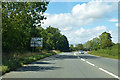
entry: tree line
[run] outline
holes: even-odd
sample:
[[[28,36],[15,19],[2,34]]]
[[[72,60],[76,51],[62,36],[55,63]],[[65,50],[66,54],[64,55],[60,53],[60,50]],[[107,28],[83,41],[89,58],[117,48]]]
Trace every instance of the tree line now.
[[[112,38],[110,33],[104,32],[100,35],[98,36],[100,37],[96,37],[91,40],[88,41],[84,44],[77,44],[75,48],[73,45],[70,46],[71,50],[93,50],[104,49],[112,46],[116,44],[112,42],[111,38]]]
[[[98,35],[100,36],[92,39],[93,40],[88,41],[84,44],[84,48],[88,50],[94,50],[103,49],[113,46],[114,44],[111,39],[112,38],[110,33],[104,32],[100,35]]]
[[[47,10],[47,7],[49,3],[50,2],[42,2],[2,2],[2,49],[3,53],[18,52],[24,53],[22,52],[27,51],[31,51],[30,42],[31,38],[34,37],[39,37],[43,38],[43,47],[42,49],[48,50],[52,50],[54,49],[63,51],[67,51],[69,48],[69,44],[67,39],[66,36],[61,34],[59,29],[50,26],[45,29],[41,27],[41,21],[47,18],[42,14]]]

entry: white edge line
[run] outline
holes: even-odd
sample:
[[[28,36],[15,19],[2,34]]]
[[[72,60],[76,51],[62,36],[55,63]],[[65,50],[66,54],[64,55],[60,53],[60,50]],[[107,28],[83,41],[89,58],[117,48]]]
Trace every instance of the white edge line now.
[[[81,58],[82,61],[84,61],[86,60]]]
[[[116,76],[116,75],[102,68],[99,68],[99,69],[112,76],[116,78],[120,79],[120,77]]]
[[[2,80],[2,77],[0,77],[0,80]]]
[[[102,68],[99,68],[100,70],[116,78],[120,79],[120,77],[119,77],[116,75]],[[85,62],[93,66],[98,67],[96,66],[92,63],[88,61]],[[86,60],[81,58],[82,61],[84,61]]]
[[[94,64],[87,61],[86,60],[87,63],[93,66],[96,66]]]

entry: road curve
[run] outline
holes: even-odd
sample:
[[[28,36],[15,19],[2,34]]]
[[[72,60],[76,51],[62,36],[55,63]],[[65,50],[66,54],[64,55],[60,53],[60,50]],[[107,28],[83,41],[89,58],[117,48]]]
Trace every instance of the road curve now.
[[[119,78],[118,75],[118,60],[106,58],[100,57],[95,56],[87,54],[80,54],[77,52],[68,52],[64,53],[61,53],[54,56],[49,57],[38,61],[31,64],[26,65],[14,71],[9,72],[2,76],[2,78]]]

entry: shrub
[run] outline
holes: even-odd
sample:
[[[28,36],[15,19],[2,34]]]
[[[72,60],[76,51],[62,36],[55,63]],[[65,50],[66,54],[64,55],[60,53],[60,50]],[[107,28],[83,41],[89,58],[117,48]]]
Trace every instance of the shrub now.
[[[8,58],[10,59],[4,58],[3,61],[3,65],[5,65],[1,67],[4,68],[0,71],[2,71],[2,75],[3,74],[9,71],[14,70],[19,67],[20,67],[25,64],[29,64],[37,60],[42,59],[49,56],[56,54],[54,51],[54,53],[50,53],[38,54],[33,54],[35,55],[31,54],[31,56],[29,52],[27,56],[27,53],[26,56],[22,57],[19,55],[19,57],[17,56],[13,58]],[[24,54],[23,53],[23,55],[24,55]],[[29,56],[28,57],[28,55],[29,55]],[[11,57],[12,57],[12,56],[11,55]]]

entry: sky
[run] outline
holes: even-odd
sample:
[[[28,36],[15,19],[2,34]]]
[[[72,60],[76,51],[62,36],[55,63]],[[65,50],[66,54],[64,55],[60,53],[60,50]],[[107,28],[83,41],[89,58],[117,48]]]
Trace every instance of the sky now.
[[[116,2],[102,2],[94,1],[90,1],[88,2],[50,2],[45,13],[43,14],[48,18],[45,20],[43,20],[44,24],[42,24],[42,27],[45,28],[49,26],[57,28],[61,31],[61,34],[65,35],[67,38],[69,42],[69,44],[77,44],[81,43],[83,44],[89,40],[91,40],[96,37],[97,37],[105,31],[110,33],[112,37],[112,41],[115,43],[119,42],[118,41],[118,3]]]

